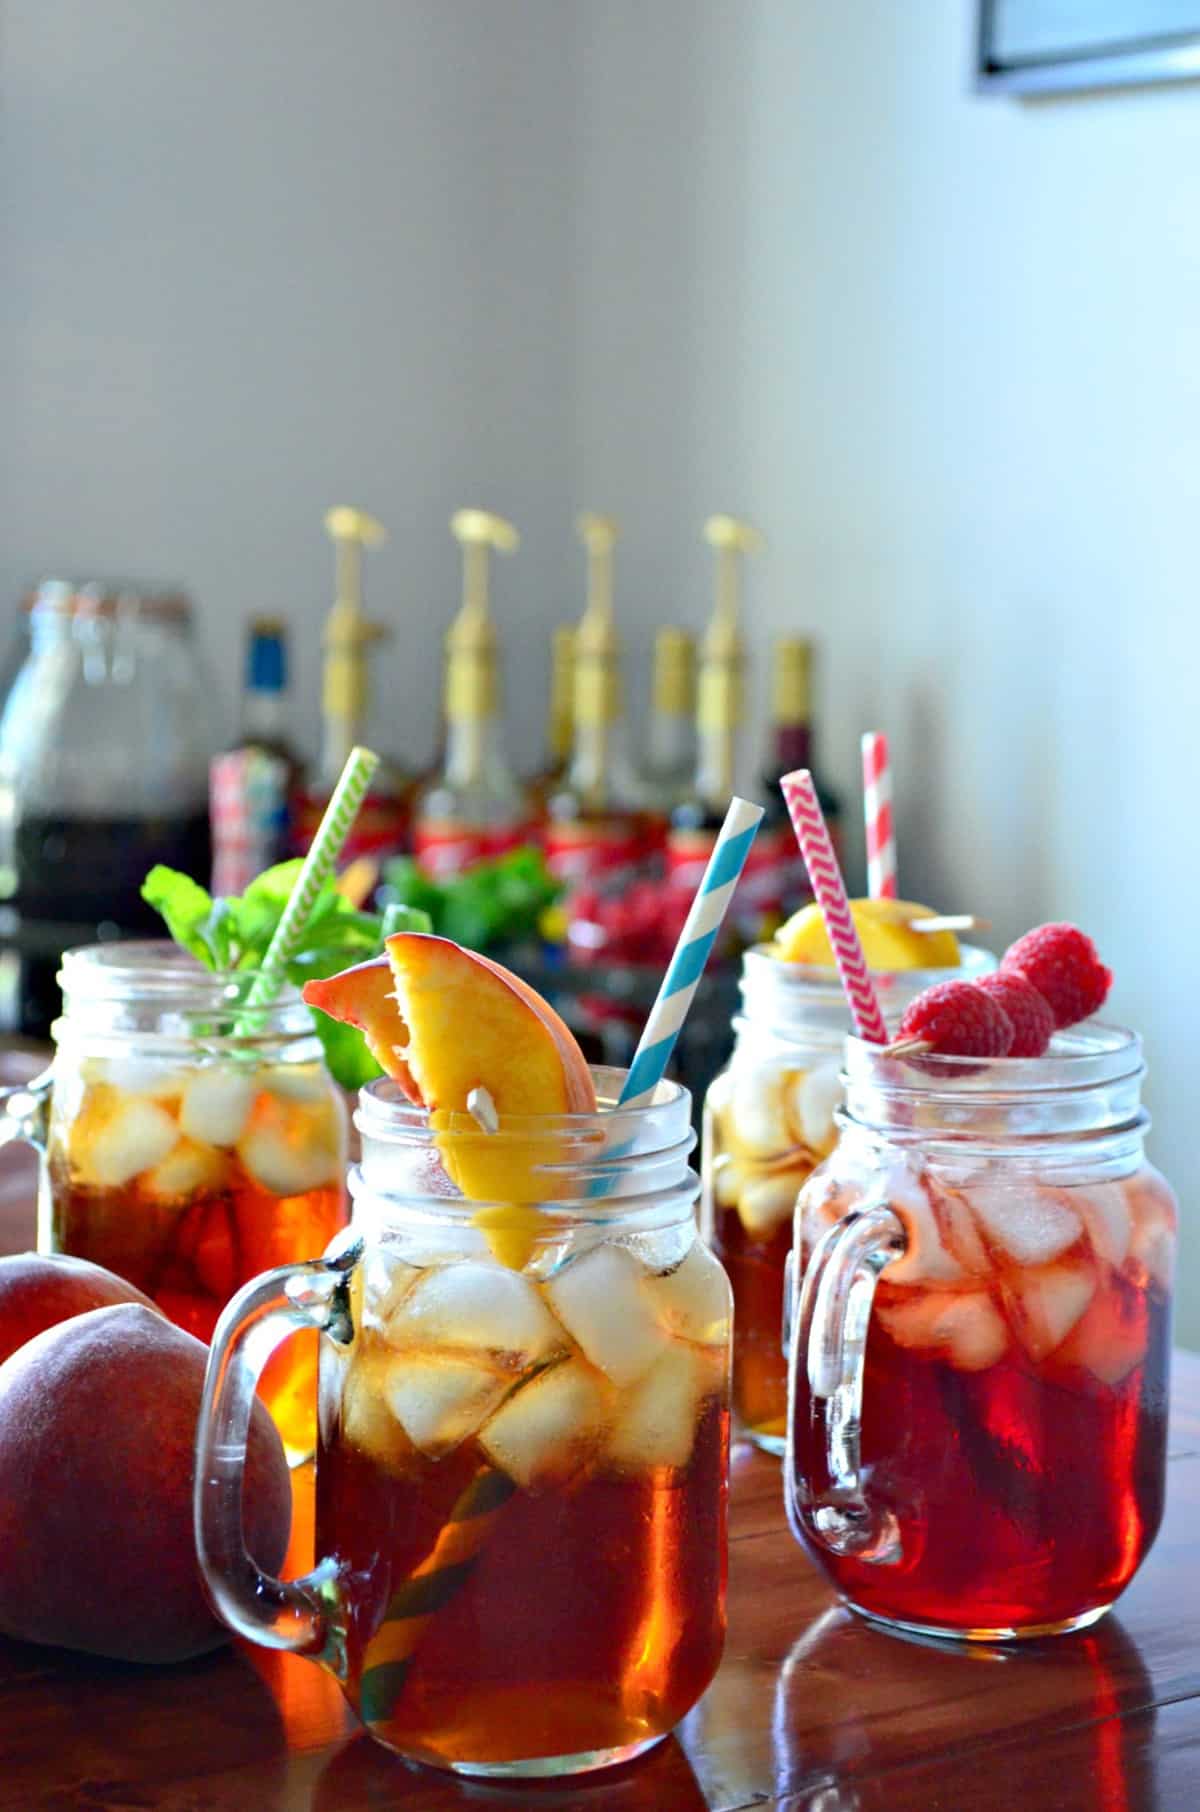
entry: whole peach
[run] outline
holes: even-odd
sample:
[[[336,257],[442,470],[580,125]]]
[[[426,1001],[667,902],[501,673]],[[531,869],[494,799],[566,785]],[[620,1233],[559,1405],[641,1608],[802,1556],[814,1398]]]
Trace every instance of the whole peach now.
[[[135,1662],[178,1661],[218,1645],[227,1635],[204,1594],[194,1547],[192,1513],[195,1432],[207,1356],[205,1345],[145,1306],[126,1304],[89,1311],[37,1335],[0,1366],[0,1631],[14,1637]],[[246,1470],[244,1513],[248,1549],[267,1571],[276,1571],[286,1550],[291,1514],[290,1479],[280,1440],[262,1404],[255,1404]]]

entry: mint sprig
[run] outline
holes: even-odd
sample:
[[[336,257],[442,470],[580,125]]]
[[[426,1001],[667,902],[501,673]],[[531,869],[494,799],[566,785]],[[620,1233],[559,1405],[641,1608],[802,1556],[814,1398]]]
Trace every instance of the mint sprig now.
[[[230,975],[256,972],[269,945],[301,867],[300,860],[278,864],[256,877],[241,896],[213,896],[188,875],[160,864],[151,869],[141,889],[142,898],[162,916],[171,937],[212,972]],[[390,904],[381,915],[361,910],[342,897],[331,878],[321,887],[287,971],[287,979],[298,987],[310,979],[322,979],[381,954],[385,937],[402,930],[431,931],[429,914],[405,905]],[[355,1090],[382,1073],[356,1029],[316,1012],[312,1017],[330,1072],[342,1087]]]

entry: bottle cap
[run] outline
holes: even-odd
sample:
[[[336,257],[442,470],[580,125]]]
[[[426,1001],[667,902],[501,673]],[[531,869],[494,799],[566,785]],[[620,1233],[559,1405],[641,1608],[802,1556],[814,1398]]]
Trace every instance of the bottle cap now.
[[[270,692],[282,692],[287,686],[287,657],[286,636],[283,624],[277,619],[258,618],[251,621],[247,649],[246,686],[251,690]]]

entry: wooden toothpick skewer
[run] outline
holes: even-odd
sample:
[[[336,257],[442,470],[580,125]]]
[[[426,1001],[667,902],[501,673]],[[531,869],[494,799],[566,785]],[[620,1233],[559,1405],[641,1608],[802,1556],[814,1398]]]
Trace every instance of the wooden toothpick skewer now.
[[[932,1049],[931,1042],[927,1039],[911,1037],[896,1041],[884,1048],[883,1054],[892,1057],[909,1057],[925,1054]]]
[[[919,933],[930,934],[941,932],[966,932],[987,930],[991,928],[991,922],[981,917],[969,914],[936,915],[910,920],[907,928]]]

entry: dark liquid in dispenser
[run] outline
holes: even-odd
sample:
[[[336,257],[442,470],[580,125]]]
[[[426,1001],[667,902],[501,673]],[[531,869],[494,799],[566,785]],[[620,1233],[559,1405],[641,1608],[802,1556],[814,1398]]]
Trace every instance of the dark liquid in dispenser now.
[[[0,1029],[43,1038],[61,1008],[56,976],[63,948],[95,942],[100,935],[165,935],[162,920],[139,896],[146,872],[157,862],[176,867],[206,884],[210,870],[211,850],[207,812],[203,809],[186,815],[157,818],[80,819],[51,815],[22,817],[9,835],[13,866],[1,881],[10,908],[0,944],[4,983],[0,988]]]

